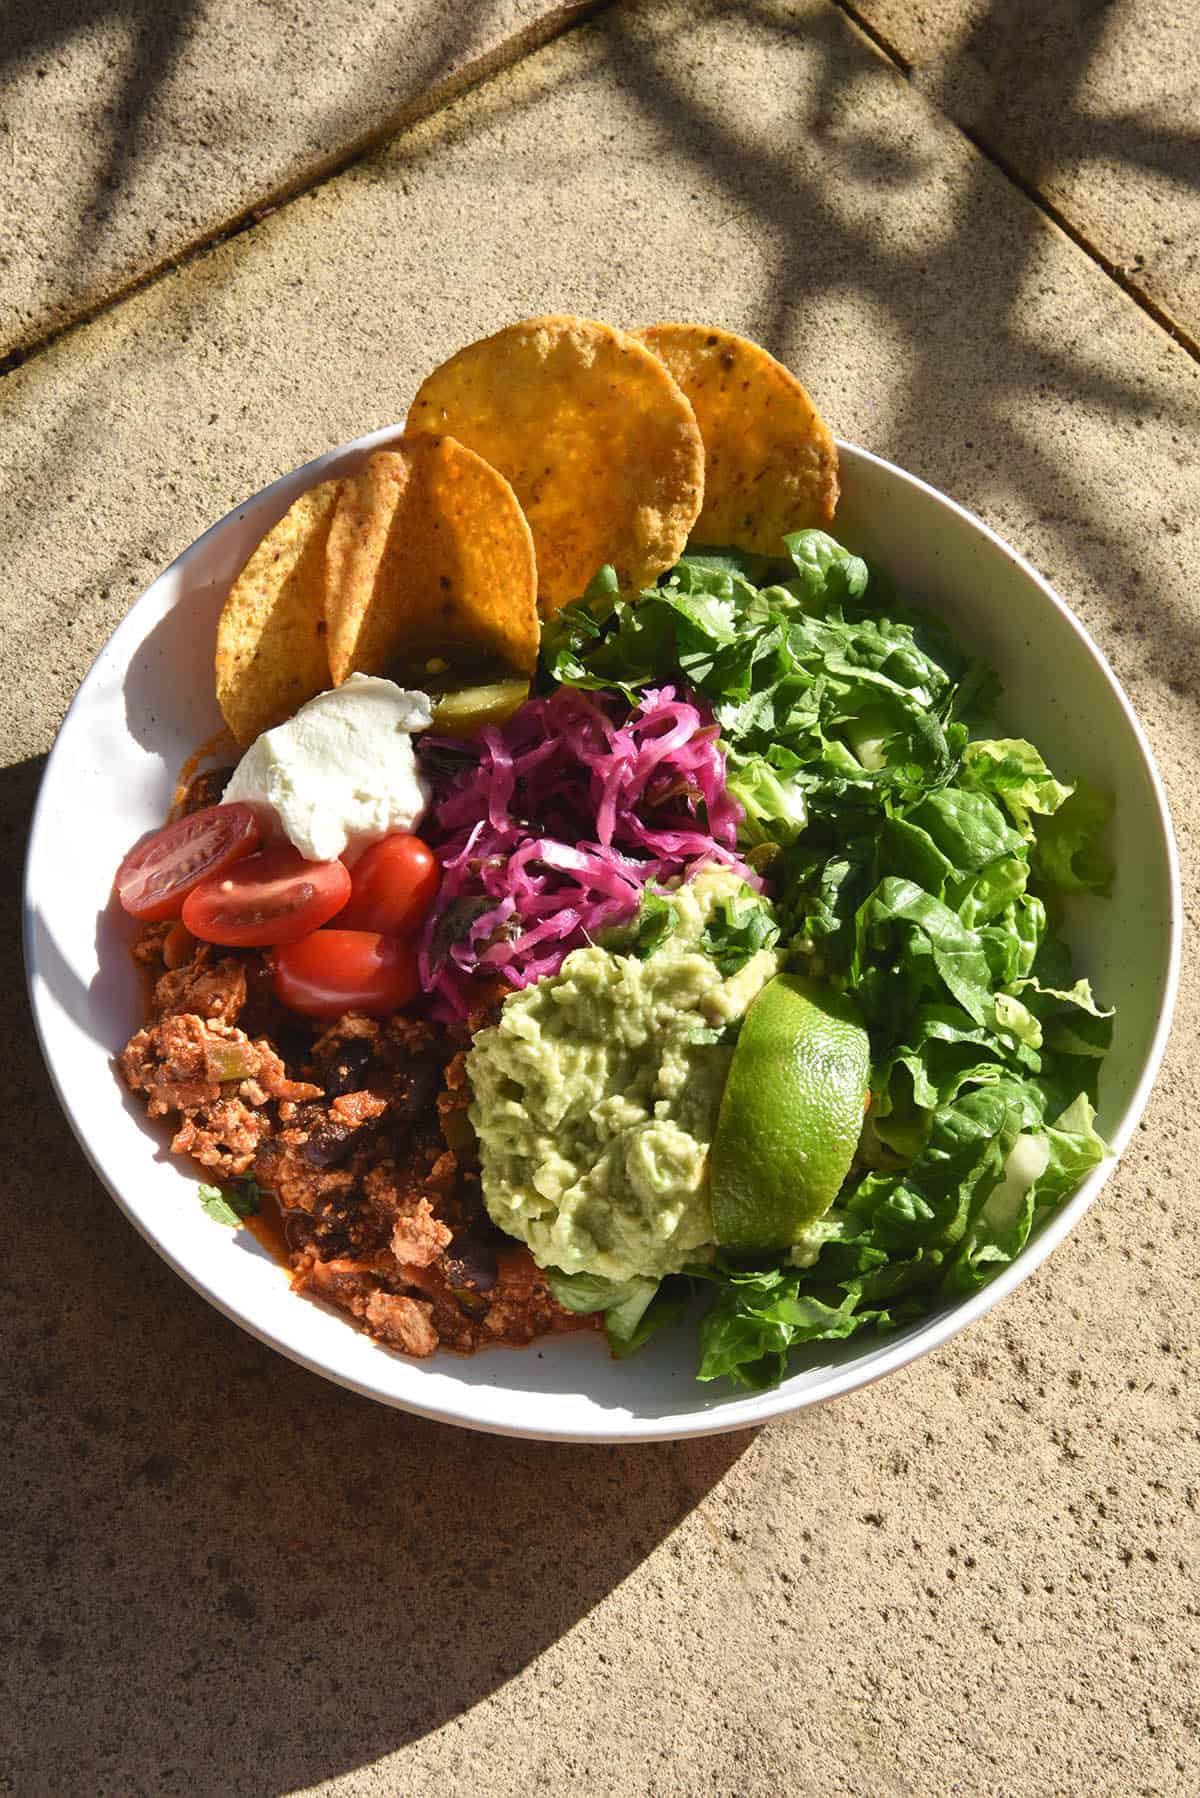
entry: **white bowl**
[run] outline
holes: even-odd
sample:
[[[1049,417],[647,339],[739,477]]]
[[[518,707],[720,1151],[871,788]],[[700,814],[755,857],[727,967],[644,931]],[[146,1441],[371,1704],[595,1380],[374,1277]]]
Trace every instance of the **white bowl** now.
[[[68,712],[46,768],[33,824],[26,874],[24,928],[29,989],[45,1058],[67,1118],[101,1179],[134,1224],[177,1271],[228,1316],[293,1359],[363,1394],[434,1419],[501,1434],[582,1441],[656,1440],[741,1429],[862,1386],[944,1343],[1006,1296],[1060,1243],[1103,1187],[1114,1162],[1096,1168],[1017,1260],[984,1290],[890,1337],[812,1345],[795,1357],[795,1372],[774,1392],[751,1396],[694,1381],[695,1335],[669,1332],[627,1363],[614,1363],[598,1337],[571,1337],[464,1359],[448,1354],[414,1363],[376,1345],[335,1312],[290,1293],[286,1272],[247,1234],[210,1221],[196,1200],[196,1168],[168,1154],[164,1132],[121,1087],[112,1059],[142,1020],[139,982],[127,951],[132,926],[109,899],[113,873],[126,848],[164,816],[183,760],[220,725],[211,676],[214,627],[225,591],[250,550],[304,488],[350,469],[397,431],[357,439],[277,481],[210,529],[150,586],[103,648]],[[1102,1073],[1099,1124],[1117,1155],[1125,1147],[1143,1109],[1165,1045],[1177,982],[1181,906],[1174,844],[1163,790],[1138,720],[1099,651],[1047,582],[978,520],[923,483],[867,452],[842,444],[843,496],[835,527],[838,537],[877,560],[999,670],[1005,686],[1001,726],[1035,741],[1056,769],[1086,774],[1115,792],[1113,898],[1078,902],[1068,930],[1078,964],[1117,1013],[1114,1045]]]

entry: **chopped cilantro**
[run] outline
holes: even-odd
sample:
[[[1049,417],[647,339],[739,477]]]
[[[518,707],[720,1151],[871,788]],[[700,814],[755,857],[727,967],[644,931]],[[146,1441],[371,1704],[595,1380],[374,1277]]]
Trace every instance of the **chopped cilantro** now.
[[[700,945],[724,978],[736,974],[760,949],[772,947],[779,939],[779,928],[765,899],[748,892],[719,900],[700,940]]]
[[[643,889],[638,911],[630,921],[604,932],[600,939],[601,945],[611,952],[646,959],[673,934],[677,923],[676,912],[668,897],[647,887]]]
[[[201,1184],[197,1189],[203,1209],[214,1221],[234,1228],[246,1217],[259,1212],[261,1200],[260,1189],[254,1175],[247,1175],[232,1181],[224,1187]]]
[[[676,911],[667,898],[647,887],[643,891],[635,926],[635,939],[631,952],[640,959],[645,959],[661,946],[674,932],[677,921]]]

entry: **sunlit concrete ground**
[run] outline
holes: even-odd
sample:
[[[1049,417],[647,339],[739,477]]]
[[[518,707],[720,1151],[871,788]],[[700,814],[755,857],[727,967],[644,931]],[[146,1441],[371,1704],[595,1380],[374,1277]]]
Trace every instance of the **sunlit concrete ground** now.
[[[665,315],[716,320],[757,337],[797,370],[838,432],[914,470],[976,510],[1045,570],[1101,643],[1145,722],[1174,807],[1194,923],[1200,534],[1200,51],[1189,6],[983,0],[607,5],[235,5],[232,0],[15,0],[0,38],[0,639],[3,958],[5,1285],[9,1697],[0,1738],[0,1789],[33,1795],[459,1792],[979,1794],[1189,1794],[1200,1788],[1195,1662],[1197,985],[1189,952],[1175,1036],[1143,1128],[1089,1219],[1020,1292],[950,1347],[880,1386],[752,1436],[625,1450],[511,1444],[457,1433],[376,1408],[288,1365],[211,1311],[136,1237],[91,1175],[50,1096],[23,1000],[17,887],[28,818],[45,752],[89,660],[151,577],[236,501],[330,444],[402,416],[419,377],[447,351],[515,316],[565,308],[631,325]]]

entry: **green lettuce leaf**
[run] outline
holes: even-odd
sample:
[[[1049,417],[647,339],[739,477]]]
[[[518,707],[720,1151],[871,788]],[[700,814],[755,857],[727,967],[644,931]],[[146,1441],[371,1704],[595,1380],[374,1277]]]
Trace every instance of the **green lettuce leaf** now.
[[[809,602],[843,601],[861,598],[867,587],[869,576],[867,564],[860,558],[852,555],[824,531],[812,528],[786,535],[784,540],[796,571],[792,589]]]
[[[551,1293],[562,1306],[578,1314],[604,1313],[606,1335],[612,1352],[619,1359],[636,1351],[654,1334],[678,1321],[686,1310],[691,1294],[691,1280],[673,1275],[662,1280],[636,1277],[620,1282],[584,1272],[568,1275],[555,1268],[543,1270]]]
[[[727,789],[743,808],[745,816],[739,835],[744,847],[767,843],[790,844],[804,831],[808,818],[804,783],[799,777],[804,766],[793,752],[775,744],[764,754],[730,757],[727,769]]]
[[[1056,812],[1070,795],[1073,789],[1055,779],[1035,747],[1024,739],[979,739],[969,743],[964,753],[961,780],[966,789],[990,793],[1003,804],[1023,837],[1031,841],[1034,834],[1033,816],[1049,816]]]
[[[1047,886],[1065,894],[1091,893],[1104,895],[1110,893],[1114,870],[1101,839],[1114,810],[1112,796],[1081,780],[1067,799],[1050,815],[1037,823],[1034,867],[1038,876]]]
[[[980,935],[968,929],[949,907],[907,879],[885,878],[858,910],[856,922],[856,943],[850,971],[852,988],[862,995],[871,1016],[891,1016],[926,997],[939,997],[943,987],[978,1024],[988,1017],[992,977]]]

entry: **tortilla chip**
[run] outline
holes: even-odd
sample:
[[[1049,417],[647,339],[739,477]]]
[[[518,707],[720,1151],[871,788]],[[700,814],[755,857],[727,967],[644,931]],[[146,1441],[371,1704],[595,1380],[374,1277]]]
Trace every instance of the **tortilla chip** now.
[[[352,672],[386,674],[417,645],[460,645],[521,674],[533,672],[539,645],[534,547],[529,528],[508,481],[481,457],[446,435],[413,434],[372,455],[357,474],[345,480],[332,520],[326,556],[326,609],[328,654],[334,682],[339,685]]]
[[[733,547],[768,555],[782,555],[784,533],[832,522],[838,496],[838,456],[833,437],[796,376],[757,345],[729,332],[692,324],[663,323],[633,333],[663,361],[692,404],[705,445],[705,502],[691,534],[696,544]]]
[[[242,746],[291,715],[317,693],[331,685],[325,642],[325,576],[326,542],[340,482],[330,480],[303,493],[255,549],[232,586],[218,622],[215,665],[217,699],[231,733]]]
[[[451,432],[507,476],[528,519],[537,554],[539,607],[546,617],[580,595],[600,567],[612,563],[623,591],[649,585],[679,558],[703,498],[703,445],[691,408],[662,363],[628,335],[602,323],[570,316],[549,316],[516,323],[460,351],[426,378],[410,410],[406,430]]]

